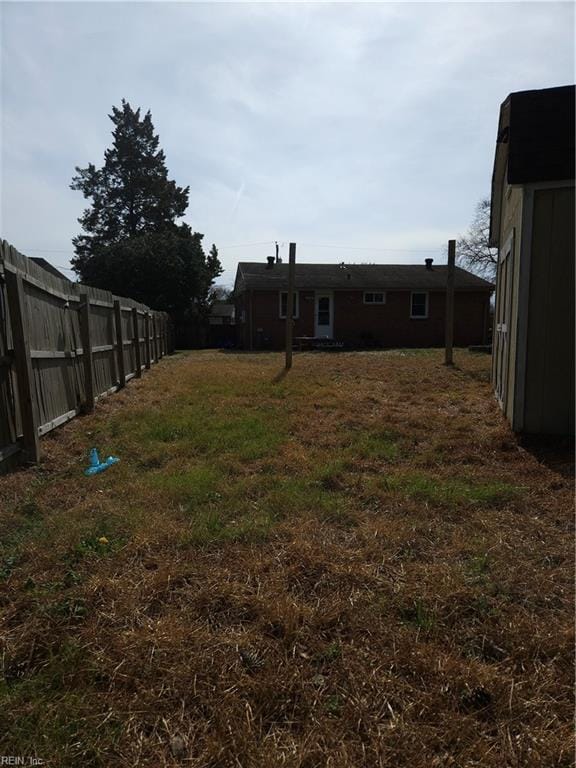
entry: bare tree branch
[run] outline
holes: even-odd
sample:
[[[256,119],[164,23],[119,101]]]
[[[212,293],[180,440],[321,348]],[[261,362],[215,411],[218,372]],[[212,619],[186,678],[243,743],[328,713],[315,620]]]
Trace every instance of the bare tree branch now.
[[[477,204],[473,220],[466,234],[459,237],[457,241],[457,260],[459,264],[488,279],[495,280],[498,255],[498,250],[489,246],[490,216],[490,198],[484,198]]]

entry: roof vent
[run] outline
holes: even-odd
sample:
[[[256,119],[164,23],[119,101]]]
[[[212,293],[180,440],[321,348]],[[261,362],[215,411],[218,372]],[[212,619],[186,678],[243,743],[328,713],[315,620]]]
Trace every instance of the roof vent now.
[[[426,269],[428,270],[432,270],[433,258],[426,258],[425,261]]]
[[[275,261],[275,257],[273,256],[268,256],[267,259],[267,269],[272,269],[274,265]]]

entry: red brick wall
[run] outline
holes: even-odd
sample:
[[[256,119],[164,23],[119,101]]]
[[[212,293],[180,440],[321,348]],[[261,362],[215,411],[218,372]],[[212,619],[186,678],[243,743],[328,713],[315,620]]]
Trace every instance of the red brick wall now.
[[[336,291],[334,295],[334,337],[351,346],[357,346],[374,344],[385,347],[417,347],[440,346],[444,345],[445,327],[445,292],[428,292],[428,317],[424,319],[410,319],[410,291],[387,292],[385,304],[368,305],[363,303],[363,293],[356,291]],[[487,292],[460,292],[455,294],[454,321],[454,345],[461,346],[484,343],[486,307],[489,300]]]
[[[285,319],[279,317],[279,291],[247,291],[239,298],[236,308],[236,318],[244,317],[244,322],[239,325],[239,336],[241,347],[250,348],[250,324],[252,326],[253,349],[279,349],[285,346]],[[294,324],[293,336],[314,336],[314,291],[299,291],[299,312]],[[250,310],[251,306],[253,311],[252,323],[250,323]]]
[[[364,304],[362,291],[334,291],[334,338],[351,347],[419,347],[440,346],[444,345],[445,301],[444,292],[429,292],[428,305],[428,317],[424,319],[410,319],[410,291],[387,291],[385,305],[374,305]],[[245,322],[239,324],[239,343],[245,348],[249,348],[250,303],[253,308],[252,329],[254,349],[278,349],[283,347],[285,338],[285,320],[279,317],[279,296],[277,291],[254,291],[250,302],[250,291],[239,297],[237,308],[237,319],[244,310]],[[487,310],[490,296],[487,292],[457,292],[455,296],[455,320],[454,343],[457,347],[485,343]],[[314,336],[314,291],[299,291],[299,316],[295,321],[294,336]]]

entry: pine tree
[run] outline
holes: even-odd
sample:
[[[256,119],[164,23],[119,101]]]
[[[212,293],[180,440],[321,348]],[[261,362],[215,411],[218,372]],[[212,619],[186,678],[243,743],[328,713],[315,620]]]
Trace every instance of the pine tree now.
[[[72,265],[81,273],[84,262],[104,248],[139,234],[172,230],[176,227],[175,221],[184,215],[188,204],[189,188],[181,188],[168,178],[164,152],[159,148],[159,137],[155,134],[150,111],[141,120],[140,109],[134,111],[128,102],[123,100],[121,109],[113,107],[110,117],[114,125],[112,147],[105,152],[103,168],[97,169],[92,163],[83,169],[76,167],[77,174],[72,181],[71,188],[82,192],[85,198],[92,198],[92,207],[84,211],[79,221],[87,234],[76,236],[73,240],[77,256]]]
[[[215,245],[207,258],[202,247],[203,234],[193,233],[186,223],[177,223],[188,207],[189,187],[183,188],[168,178],[164,152],[159,147],[159,136],[155,134],[150,111],[141,119],[140,109],[133,110],[129,103],[123,99],[121,109],[113,107],[110,117],[114,125],[112,147],[105,151],[103,168],[97,169],[92,163],[85,168],[76,167],[77,175],[72,178],[71,188],[82,192],[85,198],[92,201],[79,220],[84,232],[73,239],[76,255],[71,263],[83,282],[142,301],[155,309],[162,309],[180,317],[198,313],[205,304],[212,281],[222,272]]]

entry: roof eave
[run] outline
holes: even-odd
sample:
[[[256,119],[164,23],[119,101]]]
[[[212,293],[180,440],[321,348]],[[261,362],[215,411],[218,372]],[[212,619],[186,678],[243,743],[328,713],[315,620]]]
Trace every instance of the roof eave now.
[[[509,131],[510,117],[510,103],[511,95],[501,104],[500,111],[492,177],[491,186],[491,197],[489,247],[499,247],[503,184],[506,177],[508,158],[508,138],[505,132]]]

